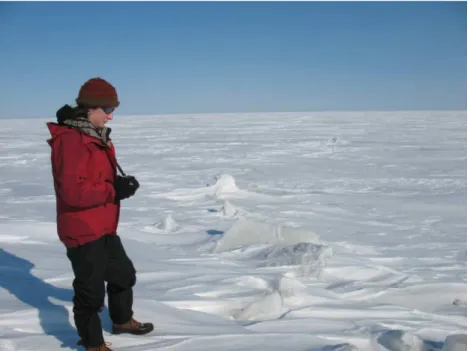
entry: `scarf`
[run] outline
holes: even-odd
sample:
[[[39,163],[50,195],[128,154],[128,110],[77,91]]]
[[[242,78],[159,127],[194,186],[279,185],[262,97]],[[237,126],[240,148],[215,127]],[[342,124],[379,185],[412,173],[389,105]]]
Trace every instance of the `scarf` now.
[[[109,141],[111,140],[109,136],[111,132],[111,129],[107,127],[99,128],[94,127],[88,119],[81,117],[74,119],[65,119],[62,123],[70,127],[75,128],[83,132],[92,137],[99,139],[105,145],[109,147]]]

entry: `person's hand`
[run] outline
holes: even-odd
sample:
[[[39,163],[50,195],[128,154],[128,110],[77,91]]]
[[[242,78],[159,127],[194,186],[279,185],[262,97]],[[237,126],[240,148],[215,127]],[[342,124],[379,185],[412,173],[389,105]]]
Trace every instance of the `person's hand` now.
[[[114,184],[115,189],[116,193],[116,200],[118,201],[129,198],[130,197],[134,195],[137,190],[140,186],[140,185],[136,178],[132,176],[128,176],[122,177],[123,176],[118,176]]]
[[[129,186],[136,190],[134,190],[134,194],[140,186],[140,184],[134,176],[128,176],[124,177],[127,178],[129,183]]]

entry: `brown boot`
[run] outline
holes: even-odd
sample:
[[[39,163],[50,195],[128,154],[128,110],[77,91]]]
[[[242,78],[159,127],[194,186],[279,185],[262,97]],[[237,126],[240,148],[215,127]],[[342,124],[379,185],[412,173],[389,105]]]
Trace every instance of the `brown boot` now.
[[[77,345],[85,347],[86,351],[113,351],[108,346],[112,344],[110,343],[105,343],[97,347],[87,347],[84,345],[83,345],[81,340],[80,339],[77,343]]]
[[[135,320],[136,319],[132,319],[128,322],[123,324],[113,324],[112,329],[112,333],[115,334],[121,334],[126,333],[136,335],[143,335],[153,331],[154,327],[152,323],[141,323]]]
[[[112,351],[112,349],[110,349],[106,343],[98,347],[94,347],[86,348],[87,351]]]

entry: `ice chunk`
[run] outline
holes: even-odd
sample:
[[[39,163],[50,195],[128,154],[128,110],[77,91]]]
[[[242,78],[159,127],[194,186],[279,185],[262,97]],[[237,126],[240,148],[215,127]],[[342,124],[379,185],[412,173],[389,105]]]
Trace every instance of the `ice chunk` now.
[[[314,232],[297,228],[285,227],[281,225],[261,222],[243,218],[238,220],[224,235],[218,242],[215,248],[215,252],[221,252],[256,244],[271,244],[283,246],[294,245],[298,243],[309,243],[318,244],[319,240],[318,235]]]
[[[467,349],[467,335],[465,334],[453,334],[455,335],[450,335],[446,338],[442,351],[466,351]]]

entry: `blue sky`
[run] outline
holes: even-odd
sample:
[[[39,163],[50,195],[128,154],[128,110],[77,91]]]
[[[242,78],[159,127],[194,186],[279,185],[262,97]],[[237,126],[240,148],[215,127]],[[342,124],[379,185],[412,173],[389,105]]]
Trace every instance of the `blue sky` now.
[[[10,3],[0,2],[0,117],[54,117],[58,107],[65,103],[73,104],[81,83],[92,77],[101,76],[116,86],[121,102],[118,114],[208,113],[274,111],[447,109],[466,109],[466,2],[211,2],[18,2]]]

